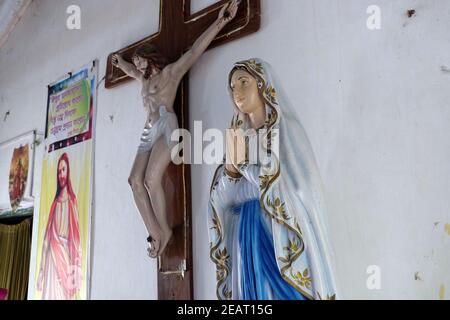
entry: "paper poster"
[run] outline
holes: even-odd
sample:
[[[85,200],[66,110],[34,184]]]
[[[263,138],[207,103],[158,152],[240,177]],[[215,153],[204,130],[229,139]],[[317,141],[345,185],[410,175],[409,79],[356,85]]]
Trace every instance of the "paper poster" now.
[[[33,214],[34,198],[32,194],[33,173],[34,165],[35,132],[33,131],[12,139],[0,144],[0,217],[27,216]]]
[[[44,158],[42,164],[42,170],[36,263],[34,291],[34,299],[51,300],[80,300],[88,298],[90,225],[92,205],[93,165],[93,128],[96,100],[97,69],[94,65],[84,68],[74,75],[49,87],[48,107]]]
[[[14,149],[12,158],[11,162],[9,178],[9,189],[10,201],[11,207],[14,212],[18,209],[23,198],[26,186],[28,176],[29,160],[29,145],[27,144]]]

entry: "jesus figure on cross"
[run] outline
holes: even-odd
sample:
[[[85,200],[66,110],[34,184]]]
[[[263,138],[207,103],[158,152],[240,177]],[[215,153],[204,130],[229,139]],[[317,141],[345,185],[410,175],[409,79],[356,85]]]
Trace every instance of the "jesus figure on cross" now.
[[[165,198],[162,183],[163,175],[171,160],[171,151],[177,143],[171,141],[172,131],[178,128],[178,122],[173,107],[179,84],[185,74],[200,57],[218,34],[236,15],[238,9],[239,1],[233,0],[222,7],[216,21],[196,40],[191,49],[175,62],[167,65],[166,60],[159,52],[155,46],[147,44],[137,48],[132,58],[133,63],[126,62],[119,54],[115,54],[112,59],[113,65],[119,68],[129,76],[138,80],[142,85],[141,94],[143,99],[143,103],[148,115],[136,156],[129,179],[135,202],[150,235],[147,240],[149,244],[148,255],[154,259],[162,254],[172,236],[172,232],[167,219]]]

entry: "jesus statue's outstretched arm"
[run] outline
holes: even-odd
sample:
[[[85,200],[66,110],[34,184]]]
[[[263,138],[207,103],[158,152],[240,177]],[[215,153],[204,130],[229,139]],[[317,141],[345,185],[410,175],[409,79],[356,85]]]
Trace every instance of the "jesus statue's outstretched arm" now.
[[[221,10],[216,21],[196,40],[190,50],[189,50],[177,61],[172,65],[172,73],[180,80],[184,75],[201,56],[205,51],[217,35],[224,27],[227,23],[233,19],[236,15],[240,0],[234,0],[229,3],[224,5]]]

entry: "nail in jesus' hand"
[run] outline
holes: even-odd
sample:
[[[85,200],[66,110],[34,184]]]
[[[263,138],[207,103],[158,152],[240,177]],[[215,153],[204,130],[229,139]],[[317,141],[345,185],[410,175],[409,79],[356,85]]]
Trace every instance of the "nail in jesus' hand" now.
[[[219,18],[223,19],[224,22],[227,23],[233,19],[236,15],[240,1],[236,0],[234,0],[229,3],[225,5],[224,6],[219,14]]]

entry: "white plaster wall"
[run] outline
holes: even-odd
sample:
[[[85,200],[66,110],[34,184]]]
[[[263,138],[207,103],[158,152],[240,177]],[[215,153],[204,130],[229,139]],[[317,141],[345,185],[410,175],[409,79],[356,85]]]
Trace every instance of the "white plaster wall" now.
[[[368,299],[419,298],[427,299],[450,298],[449,254],[450,238],[444,228],[450,221],[450,178],[449,91],[450,76],[445,67],[450,68],[450,43],[447,32],[450,28],[450,2],[443,0],[376,0],[262,0],[263,22],[259,33],[207,52],[191,72],[191,127],[194,120],[203,120],[204,128],[217,127],[225,130],[231,117],[231,108],[218,109],[219,101],[227,100],[226,85],[228,70],[234,61],[255,56],[268,60],[277,72],[312,142],[323,178],[330,215],[331,239],[335,247],[336,267],[343,297]],[[0,141],[34,128],[43,130],[45,121],[46,85],[65,73],[94,59],[100,60],[100,77],[104,76],[106,56],[110,53],[157,30],[158,0],[65,1],[35,0],[0,52]],[[130,83],[113,90],[106,90],[101,84],[98,99],[95,175],[95,203],[92,233],[92,273],[91,298],[96,299],[156,299],[156,264],[145,256],[145,230],[135,209],[127,181],[144,114],[139,101],[137,83]],[[192,167],[194,274],[195,297],[199,299],[215,299],[215,273],[209,259],[206,219],[206,206],[214,166],[197,166]],[[65,28],[65,7],[77,3],[82,7],[82,30],[70,31]],[[366,28],[367,6],[379,4],[382,14],[382,30],[371,31]],[[366,268],[377,264],[381,269],[381,290],[368,290]],[[214,1],[194,0],[197,10]],[[405,11],[412,8],[417,10],[416,17],[408,18]],[[9,110],[12,114],[3,122],[4,113]],[[415,272],[423,280],[415,280]]]

